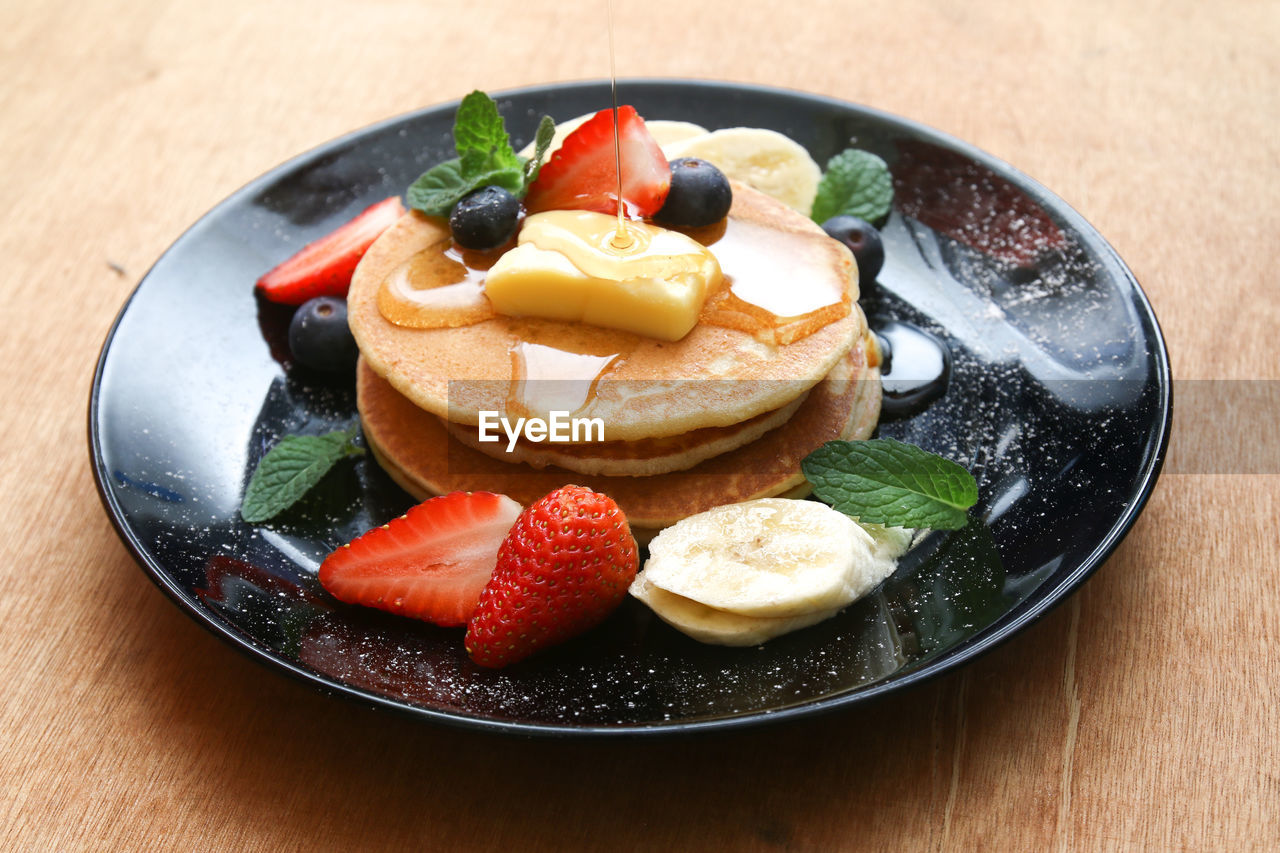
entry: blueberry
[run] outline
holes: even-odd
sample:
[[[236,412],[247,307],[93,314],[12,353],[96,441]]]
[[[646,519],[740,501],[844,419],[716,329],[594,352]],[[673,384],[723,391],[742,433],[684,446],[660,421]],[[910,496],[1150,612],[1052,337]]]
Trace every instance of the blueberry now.
[[[672,176],[669,192],[663,206],[655,215],[655,220],[665,224],[688,227],[706,226],[721,221],[727,214],[732,202],[732,191],[727,178],[719,169],[707,161],[696,158],[681,158],[670,162]]]
[[[851,250],[858,267],[860,285],[864,292],[870,288],[882,268],[884,261],[884,249],[880,234],[876,228],[862,219],[848,215],[840,215],[829,219],[821,226],[827,234],[842,243]]]
[[[310,300],[298,308],[291,321],[288,336],[290,349],[297,363],[318,370],[335,373],[352,371],[359,353],[347,322],[347,308],[344,300],[331,297],[318,297]]]
[[[517,226],[521,203],[508,191],[496,186],[487,186],[471,193],[458,202],[451,213],[449,221],[454,240],[463,248],[475,250],[493,249],[506,243],[514,233]]]

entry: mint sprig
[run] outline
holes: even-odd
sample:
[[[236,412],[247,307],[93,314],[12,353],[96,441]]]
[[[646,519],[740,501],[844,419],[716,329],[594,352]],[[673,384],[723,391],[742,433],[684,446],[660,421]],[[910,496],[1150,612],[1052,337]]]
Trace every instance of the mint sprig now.
[[[465,171],[480,173],[507,170],[520,170],[523,164],[514,152],[503,120],[498,111],[496,103],[482,91],[475,90],[462,99],[456,114],[453,132],[456,150],[462,161]]]
[[[977,502],[977,485],[972,475],[959,464],[917,447],[887,438],[862,441],[832,441],[811,452],[802,462],[802,471],[813,487],[814,494],[837,510],[863,521],[897,527],[960,529],[967,523],[967,510]]]
[[[246,522],[256,523],[270,519],[292,506],[324,477],[335,464],[343,458],[363,455],[364,450],[353,442],[358,428],[355,424],[348,429],[331,432],[320,436],[286,435],[260,460],[247,486],[240,513]]]
[[[406,196],[409,206],[431,216],[448,216],[457,202],[476,189],[492,185],[501,187],[521,198],[536,175],[554,132],[554,122],[548,117],[543,117],[537,132],[537,152],[533,160],[526,161],[515,153],[496,103],[484,92],[477,90],[464,97],[456,113],[453,133],[457,157],[439,164],[425,172],[409,187]]]
[[[536,180],[546,154],[554,138],[555,132],[555,122],[550,116],[544,115],[541,119],[535,135],[535,156],[525,164],[525,176],[526,186]]]
[[[820,181],[812,208],[812,219],[819,224],[836,215],[853,215],[877,226],[887,217],[892,207],[893,195],[892,177],[886,162],[876,155],[864,150],[850,148],[831,158]]]

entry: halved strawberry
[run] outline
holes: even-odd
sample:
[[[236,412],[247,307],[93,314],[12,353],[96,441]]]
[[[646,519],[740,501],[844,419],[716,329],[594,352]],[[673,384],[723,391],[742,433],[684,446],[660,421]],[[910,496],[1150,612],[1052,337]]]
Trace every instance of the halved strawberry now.
[[[430,499],[410,509],[405,515],[366,533],[331,554],[320,566],[319,578],[324,588],[341,601],[373,607],[445,626],[463,625],[469,619],[495,567],[499,546],[521,512],[520,504],[505,496],[487,492],[456,492]]]
[[[298,306],[316,296],[345,297],[354,271],[359,261],[372,243],[406,212],[399,197],[395,196],[371,206],[355,218],[322,238],[307,245],[293,256],[268,272],[257,281],[256,286],[268,300]]]
[[[618,187],[612,109],[606,109],[599,112],[567,136],[562,145],[542,168],[526,194],[525,205],[530,213],[555,209],[584,209],[607,213],[616,212]],[[623,198],[631,215],[649,218],[661,208],[670,187],[671,173],[667,159],[632,106],[619,106],[618,117]]]

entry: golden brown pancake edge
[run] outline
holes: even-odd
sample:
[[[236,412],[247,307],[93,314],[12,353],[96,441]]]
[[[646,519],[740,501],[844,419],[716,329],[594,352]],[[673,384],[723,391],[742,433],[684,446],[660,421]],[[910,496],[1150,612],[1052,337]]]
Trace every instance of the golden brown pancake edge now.
[[[774,496],[802,497],[810,490],[800,471],[800,461],[811,451],[828,440],[865,438],[874,431],[879,415],[881,392],[878,367],[867,367],[854,379],[831,378],[819,384],[786,424],[739,448],[704,461],[685,471],[644,477],[590,476],[551,467],[541,470],[493,458],[456,441],[436,416],[422,409],[377,375],[363,357],[357,369],[357,400],[367,442],[380,464],[399,485],[419,499],[456,490],[501,492],[526,505],[561,486],[574,482],[610,495],[623,510],[640,540],[682,518],[723,504]]]

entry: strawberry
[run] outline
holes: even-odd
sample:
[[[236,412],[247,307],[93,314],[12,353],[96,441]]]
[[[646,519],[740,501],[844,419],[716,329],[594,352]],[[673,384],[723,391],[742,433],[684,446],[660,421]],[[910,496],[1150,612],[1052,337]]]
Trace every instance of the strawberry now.
[[[398,196],[388,198],[368,208],[355,218],[327,235],[307,245],[291,257],[262,276],[256,283],[257,289],[270,301],[297,306],[316,296],[345,297],[355,268],[371,244],[406,212]]]
[[[541,169],[536,180],[530,186],[524,202],[529,213],[553,209],[584,209],[607,213],[616,213],[618,184],[612,109],[599,112],[567,136],[562,145]],[[670,187],[671,172],[667,159],[632,106],[619,106],[618,113],[623,198],[631,215],[649,218],[661,208]]]
[[[493,571],[499,547],[521,510],[520,505],[506,496],[485,492],[455,492],[427,500],[387,524],[369,531],[326,557],[319,570],[320,583],[340,601],[373,607],[448,627],[467,623]]]
[[[475,663],[496,669],[520,660],[549,645],[560,643],[597,625],[621,603],[638,569],[638,550],[625,517],[611,498],[581,486],[566,485],[536,502],[521,514],[500,547],[494,572],[466,629],[465,646]]]

